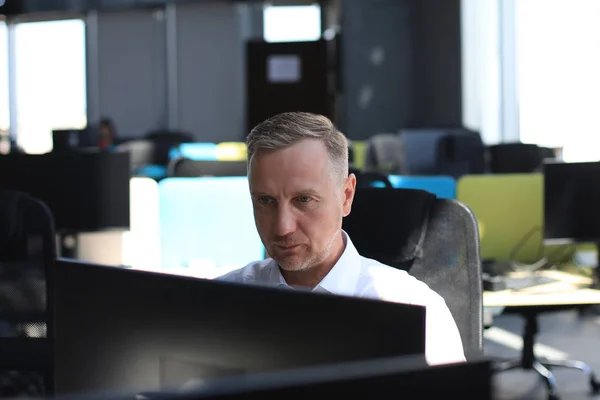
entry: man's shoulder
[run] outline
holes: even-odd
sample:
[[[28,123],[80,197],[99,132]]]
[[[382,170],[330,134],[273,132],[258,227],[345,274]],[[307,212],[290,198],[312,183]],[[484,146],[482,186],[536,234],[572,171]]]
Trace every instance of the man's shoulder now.
[[[427,306],[435,303],[444,302],[443,298],[426,284],[422,281],[411,275],[407,271],[392,267],[372,259],[361,257],[362,261],[361,286],[359,290],[366,296],[371,297],[375,297],[379,299]]]
[[[242,283],[254,283],[267,282],[269,277],[269,269],[272,259],[266,259],[264,260],[256,261],[252,262],[241,268],[229,272],[214,279],[214,280]]]

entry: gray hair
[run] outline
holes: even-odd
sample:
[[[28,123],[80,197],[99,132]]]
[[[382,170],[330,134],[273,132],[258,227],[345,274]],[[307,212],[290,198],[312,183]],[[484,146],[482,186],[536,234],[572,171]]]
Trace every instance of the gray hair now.
[[[348,141],[344,134],[337,130],[332,121],[325,116],[304,112],[285,112],[272,117],[254,127],[246,139],[248,158],[248,171],[250,171],[250,166],[254,155],[260,151],[272,151],[286,148],[306,139],[315,139],[323,142],[327,150],[331,171],[341,185],[348,175]]]

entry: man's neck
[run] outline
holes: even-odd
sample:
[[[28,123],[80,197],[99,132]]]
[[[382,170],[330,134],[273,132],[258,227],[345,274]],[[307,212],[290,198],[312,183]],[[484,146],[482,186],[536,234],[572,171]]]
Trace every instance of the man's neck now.
[[[312,289],[318,285],[332,269],[341,257],[345,249],[346,245],[341,232],[338,238],[336,238],[332,246],[331,254],[328,256],[326,260],[305,270],[299,271],[287,271],[279,268],[282,275],[288,285],[295,286],[308,287]]]

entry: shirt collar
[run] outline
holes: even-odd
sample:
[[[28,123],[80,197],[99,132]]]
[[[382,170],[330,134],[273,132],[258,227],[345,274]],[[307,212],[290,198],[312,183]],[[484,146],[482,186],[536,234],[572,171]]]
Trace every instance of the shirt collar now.
[[[312,291],[325,291],[332,294],[351,296],[355,294],[360,276],[361,268],[361,260],[358,252],[346,232],[342,230],[342,233],[345,245],[344,251],[339,259],[330,271]],[[270,266],[271,268],[269,280],[270,282],[279,286],[288,286],[280,271],[279,267],[274,260]]]

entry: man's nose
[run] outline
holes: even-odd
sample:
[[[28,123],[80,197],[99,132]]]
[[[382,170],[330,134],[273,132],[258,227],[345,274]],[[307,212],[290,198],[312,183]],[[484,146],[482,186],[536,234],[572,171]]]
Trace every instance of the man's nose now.
[[[290,208],[285,206],[279,208],[277,213],[276,228],[276,236],[283,237],[295,232],[297,223],[296,218],[294,214]]]

